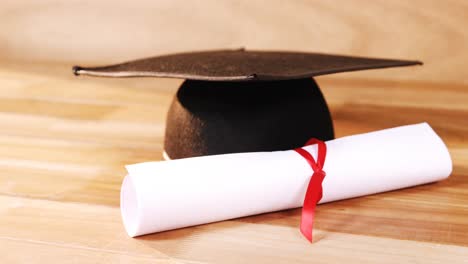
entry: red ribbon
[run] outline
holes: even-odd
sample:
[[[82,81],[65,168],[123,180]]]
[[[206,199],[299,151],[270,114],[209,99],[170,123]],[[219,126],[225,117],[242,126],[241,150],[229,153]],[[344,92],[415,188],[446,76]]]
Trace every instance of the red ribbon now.
[[[305,150],[301,148],[294,149],[295,151],[305,158],[313,170],[313,174],[309,182],[303,204],[302,212],[300,229],[303,235],[312,243],[312,235],[316,204],[321,200],[322,196],[322,183],[324,179],[326,174],[323,170],[326,154],[326,145],[324,142],[314,138],[312,138],[304,145],[307,146],[317,144],[318,146],[317,163],[311,154]]]

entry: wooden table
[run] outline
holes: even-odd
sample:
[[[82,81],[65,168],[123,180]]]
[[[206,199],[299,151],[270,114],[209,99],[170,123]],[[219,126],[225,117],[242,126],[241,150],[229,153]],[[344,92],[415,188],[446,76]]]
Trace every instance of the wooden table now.
[[[171,99],[180,81],[147,79],[96,79],[72,76],[71,65],[12,63],[2,62],[0,69],[0,263],[126,263],[351,263],[468,263],[468,86],[463,84],[437,84],[420,81],[394,81],[390,72],[387,79],[370,80],[355,78],[323,77],[317,78],[330,105],[338,137],[358,133],[425,121],[429,122],[449,146],[454,166],[453,174],[445,181],[402,190],[326,204],[318,206],[316,221],[316,243],[308,244],[298,230],[300,213],[298,209],[266,214],[149,235],[133,239],[127,236],[122,225],[119,209],[119,188],[125,173],[124,164],[161,159],[165,115]]]

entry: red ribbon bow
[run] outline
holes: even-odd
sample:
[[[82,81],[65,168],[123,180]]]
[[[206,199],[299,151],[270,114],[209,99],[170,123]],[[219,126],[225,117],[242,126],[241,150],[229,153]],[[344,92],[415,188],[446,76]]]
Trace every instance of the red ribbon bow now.
[[[302,212],[300,229],[303,235],[312,243],[312,235],[314,220],[316,204],[321,200],[322,196],[322,183],[325,177],[326,173],[322,170],[324,165],[326,154],[326,145],[324,142],[314,138],[312,138],[304,145],[307,146],[317,144],[318,146],[317,163],[311,154],[305,150],[301,148],[294,149],[295,151],[305,158],[313,170],[313,174],[309,182],[303,204]]]

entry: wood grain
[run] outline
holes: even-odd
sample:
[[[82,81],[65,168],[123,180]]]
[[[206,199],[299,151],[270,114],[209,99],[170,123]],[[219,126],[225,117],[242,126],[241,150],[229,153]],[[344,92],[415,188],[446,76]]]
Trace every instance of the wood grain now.
[[[318,240],[314,245],[307,244],[298,231],[300,210],[291,210],[243,218],[230,221],[172,231],[131,239],[126,236],[119,215],[119,191],[125,164],[161,159],[165,112],[180,81],[145,79],[117,80],[72,77],[69,66],[57,64],[30,64],[4,63],[0,68],[0,152],[0,247],[9,253],[0,256],[1,263],[28,263],[35,260],[21,253],[26,249],[48,262],[111,263],[117,262],[220,263],[256,262],[263,263],[318,262],[347,261],[364,263],[425,261],[431,263],[462,263],[468,257],[468,140],[467,136],[468,90],[465,85],[444,86],[428,83],[380,80],[319,78],[319,82],[329,103],[335,121],[337,137],[423,121],[429,122],[447,143],[454,162],[454,172],[447,181],[386,193],[320,205],[317,212],[316,227]]]
[[[89,1],[1,1],[0,9],[0,263],[340,263],[468,263],[468,77],[466,63],[468,59],[467,2],[461,0],[439,1],[382,1],[358,0],[337,2],[320,0],[308,1],[206,1],[202,3],[181,1]],[[414,123],[428,122],[448,145],[454,166],[453,174],[446,181],[375,195],[325,204],[318,206],[316,224],[316,243],[310,245],[302,238],[298,228],[300,213],[297,209],[260,215],[144,236],[136,239],[128,238],[124,231],[119,212],[119,191],[125,164],[161,159],[166,111],[181,80],[144,78],[124,79],[98,79],[72,76],[72,64],[100,64],[177,51],[219,48],[236,48],[240,46],[255,49],[271,49],[317,51],[383,57],[422,59],[426,65],[419,67],[350,73],[316,78],[332,111],[337,137]]]
[[[468,43],[468,33],[465,29],[468,21],[466,0],[452,0],[448,1],[428,0],[405,1],[363,0],[344,1],[338,4],[333,1],[317,0],[291,1],[287,3],[279,0],[229,1],[206,0],[202,2],[194,1],[170,0],[156,1],[144,0],[136,1],[92,0],[70,1],[47,0],[39,1],[22,1],[1,1],[0,6],[0,58],[27,61],[56,61],[86,64],[101,64],[179,51],[245,47],[249,49],[269,49],[314,51],[366,56],[419,59],[425,62],[425,68],[416,70],[400,69],[389,70],[393,73],[393,79],[426,81],[447,83],[460,82],[467,83],[466,50]],[[388,70],[345,74],[361,78],[379,78],[391,76]]]
[[[228,221],[145,236],[137,239],[128,238],[121,226],[118,208],[95,205],[88,205],[0,196],[1,213],[0,226],[0,245],[13,250],[11,254],[1,255],[0,259],[28,260],[27,256],[18,255],[18,251],[26,248],[55,263],[61,257],[60,262],[77,260],[78,262],[92,259],[96,262],[129,261],[148,261],[174,263],[240,263],[244,262],[267,263],[289,263],[293,261],[299,263],[329,263],[331,260],[341,262],[352,260],[357,263],[373,263],[418,262],[424,257],[426,263],[441,263],[447,261],[454,263],[463,261],[468,251],[463,247],[375,237],[322,231],[317,231],[315,235],[321,240],[312,246],[305,241],[296,227],[257,223],[249,223],[237,221]]]

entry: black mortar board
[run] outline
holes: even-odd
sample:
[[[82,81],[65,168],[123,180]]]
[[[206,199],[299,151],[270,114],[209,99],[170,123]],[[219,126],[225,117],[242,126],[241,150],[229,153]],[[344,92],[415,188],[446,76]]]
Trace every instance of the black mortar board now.
[[[334,139],[333,123],[325,100],[313,76],[342,72],[423,64],[418,61],[392,60],[310,53],[259,51],[247,51],[240,49],[183,53],[142,59],[109,66],[88,68],[76,66],[72,69],[76,75],[86,75],[108,77],[164,77],[185,79],[174,98],[167,115],[164,148],[166,158],[175,159],[207,155],[244,152],[287,150],[302,146],[307,140],[313,137],[323,140]]]

